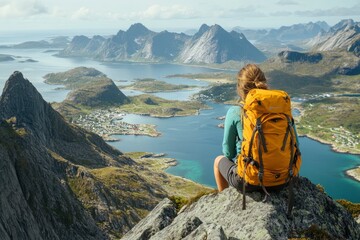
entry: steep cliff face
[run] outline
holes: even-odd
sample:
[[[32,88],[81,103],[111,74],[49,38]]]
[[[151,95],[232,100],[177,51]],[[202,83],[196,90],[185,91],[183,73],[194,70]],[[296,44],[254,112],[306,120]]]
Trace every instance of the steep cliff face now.
[[[106,237],[97,226],[89,213],[84,210],[80,202],[75,198],[65,182],[66,176],[66,172],[69,166],[65,163],[54,161],[47,149],[39,145],[35,138],[30,137],[26,140],[19,136],[19,133],[14,130],[11,125],[4,121],[0,122],[0,168],[1,166],[0,183],[0,233],[1,239],[95,239],[105,239]]]
[[[33,85],[19,72],[14,72],[5,85],[0,101],[0,111],[3,118],[8,119],[13,118],[17,128],[23,128],[33,136],[43,145],[49,149],[74,162],[74,163],[97,166],[104,166],[114,162],[112,158],[121,155],[119,151],[114,149],[108,145],[98,136],[77,127],[69,125],[58,112],[52,109],[51,105],[43,100],[43,98]],[[130,163],[129,159],[124,159],[119,163]]]
[[[133,226],[167,194],[159,184],[148,182],[139,172],[148,171],[145,175],[151,174],[158,175],[150,172],[104,142],[99,136],[75,126],[68,124],[41,96],[30,82],[19,72],[15,72],[6,83],[0,101],[0,235],[0,239],[107,239],[115,236],[120,237]]]
[[[270,201],[263,203],[261,193],[248,193],[246,210],[242,210],[242,195],[233,188],[227,189],[221,193],[206,195],[196,202],[181,210],[176,216],[174,212],[174,205],[167,199],[163,201],[144,219],[129,232],[122,239],[262,239],[285,239],[294,238],[327,239],[360,239],[360,226],[344,208],[333,200],[305,178],[300,178],[295,184],[295,205],[292,218],[287,218],[286,214],[287,202],[287,191],[283,190],[277,193],[271,193]]]

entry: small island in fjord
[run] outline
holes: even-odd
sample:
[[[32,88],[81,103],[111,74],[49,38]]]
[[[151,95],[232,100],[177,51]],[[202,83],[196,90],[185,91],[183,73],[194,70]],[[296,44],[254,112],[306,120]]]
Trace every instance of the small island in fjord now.
[[[158,136],[161,134],[156,130],[156,126],[149,124],[133,124],[122,121],[122,115],[129,113],[152,116],[153,117],[164,117],[185,116],[198,114],[199,110],[209,108],[204,104],[197,101],[179,101],[162,99],[162,98],[147,94],[129,97],[125,96],[112,80],[98,70],[91,68],[79,67],[65,72],[48,74],[44,76],[46,84],[60,84],[71,91],[63,102],[59,103],[53,103],[52,106],[71,122],[79,125],[102,136],[107,140],[114,140],[110,135],[141,135]],[[178,89],[178,85],[165,84],[160,82],[160,85],[167,89]],[[152,82],[155,80],[139,81],[149,86],[148,82]],[[188,86],[180,85],[180,88],[188,88]]]

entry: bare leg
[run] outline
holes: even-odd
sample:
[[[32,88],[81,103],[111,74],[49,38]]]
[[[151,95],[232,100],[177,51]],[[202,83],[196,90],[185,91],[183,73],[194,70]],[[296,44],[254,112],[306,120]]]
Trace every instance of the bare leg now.
[[[219,156],[215,159],[214,164],[214,174],[217,186],[217,187],[219,191],[220,192],[229,186],[227,181],[225,179],[221,174],[218,167],[219,163],[222,158],[226,158],[223,156]]]

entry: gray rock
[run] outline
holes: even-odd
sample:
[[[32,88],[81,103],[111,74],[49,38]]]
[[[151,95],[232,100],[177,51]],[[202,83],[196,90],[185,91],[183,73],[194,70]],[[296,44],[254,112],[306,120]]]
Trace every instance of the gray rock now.
[[[278,192],[272,192],[270,200],[264,203],[262,202],[263,194],[258,192],[248,193],[246,210],[242,210],[242,194],[238,192],[233,188],[229,188],[218,194],[212,194],[204,196],[181,212],[170,225],[154,235],[152,239],[180,239],[184,236],[179,235],[187,225],[190,219],[198,219],[203,223],[186,236],[191,240],[191,236],[201,239],[201,236],[206,236],[210,239],[279,239],[298,238],[305,237],[310,238],[333,239],[360,239],[360,229],[359,225],[349,213],[339,204],[332,200],[329,196],[317,189],[315,185],[305,178],[300,178],[294,183],[295,203],[291,219],[286,216],[288,194],[286,189]],[[225,236],[222,235],[221,230],[222,228]],[[214,238],[209,238],[211,233]],[[143,226],[147,222],[142,222]]]
[[[189,235],[183,239],[186,240],[201,240],[205,239],[218,240],[227,240],[227,238],[221,226],[219,226],[213,223],[207,224],[208,223],[203,223]]]
[[[150,214],[142,220],[132,229],[128,233],[124,235],[122,239],[127,239],[131,240],[136,239],[150,239],[152,235],[161,230],[167,226],[172,222],[176,215],[176,209],[174,205],[170,200],[166,198],[158,204]]]
[[[157,233],[150,239],[154,240],[160,239],[175,240],[182,239],[189,235],[191,233],[196,229],[202,224],[201,220],[195,216],[190,216],[192,217],[187,218],[183,221],[181,225],[174,224],[169,226],[165,229],[164,230]]]

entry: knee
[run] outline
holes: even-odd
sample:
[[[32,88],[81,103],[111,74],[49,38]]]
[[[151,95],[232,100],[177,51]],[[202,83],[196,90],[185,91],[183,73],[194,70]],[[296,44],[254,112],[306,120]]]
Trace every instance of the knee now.
[[[225,159],[225,157],[221,155],[221,156],[216,157],[214,161],[214,168],[218,168],[218,166],[220,162],[224,157]]]

